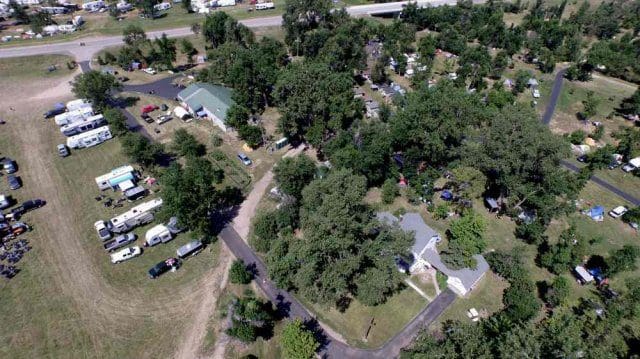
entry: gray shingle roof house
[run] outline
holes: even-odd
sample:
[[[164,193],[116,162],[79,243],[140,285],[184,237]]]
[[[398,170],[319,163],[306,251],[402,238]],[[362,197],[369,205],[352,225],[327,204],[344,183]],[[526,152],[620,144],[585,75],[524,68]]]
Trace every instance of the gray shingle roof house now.
[[[434,268],[448,276],[447,282],[449,287],[460,296],[464,296],[471,292],[484,275],[489,270],[489,266],[482,255],[474,255],[477,265],[475,269],[465,268],[457,270],[451,269],[443,263],[437,248],[437,243],[440,242],[440,236],[437,231],[428,226],[418,213],[408,213],[404,215],[399,219],[388,212],[378,212],[377,217],[381,223],[389,225],[398,225],[400,229],[408,233],[413,233],[415,241],[411,249],[415,262],[411,263],[410,272],[417,272],[426,268]]]
[[[220,127],[223,131],[227,131],[226,120],[226,113],[233,103],[231,96],[231,90],[225,87],[203,83],[194,83],[178,93],[177,98],[188,111],[194,116],[202,117],[205,116],[212,120],[214,124]]]

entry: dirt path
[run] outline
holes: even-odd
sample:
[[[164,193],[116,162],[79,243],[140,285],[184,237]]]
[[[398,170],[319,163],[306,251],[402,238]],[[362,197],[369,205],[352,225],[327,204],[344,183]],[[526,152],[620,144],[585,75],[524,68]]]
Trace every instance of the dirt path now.
[[[220,261],[218,266],[210,273],[206,276],[207,280],[204,286],[204,291],[202,295],[198,309],[193,318],[189,321],[190,325],[188,328],[181,341],[174,357],[178,359],[191,359],[198,358],[207,330],[207,325],[215,310],[219,293],[223,290],[227,283],[228,277],[228,271],[231,261],[231,255],[227,247],[223,245],[220,252]],[[213,358],[216,358],[215,353]]]

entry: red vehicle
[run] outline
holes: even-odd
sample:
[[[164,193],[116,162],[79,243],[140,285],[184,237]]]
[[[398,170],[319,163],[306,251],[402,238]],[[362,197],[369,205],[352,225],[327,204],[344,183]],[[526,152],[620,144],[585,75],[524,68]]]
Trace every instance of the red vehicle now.
[[[158,109],[160,107],[153,105],[147,105],[142,108],[142,113],[144,114],[149,113],[153,111]]]

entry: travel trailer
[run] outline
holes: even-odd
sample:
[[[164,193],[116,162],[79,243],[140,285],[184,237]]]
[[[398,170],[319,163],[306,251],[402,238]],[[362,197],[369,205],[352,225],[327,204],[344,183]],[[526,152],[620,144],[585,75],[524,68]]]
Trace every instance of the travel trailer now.
[[[145,235],[145,240],[144,245],[149,247],[154,246],[161,243],[165,243],[171,241],[173,238],[172,234],[166,226],[162,224],[159,224],[148,230]]]
[[[112,138],[113,137],[108,126],[104,126],[67,138],[67,146],[74,149],[85,148],[89,148],[104,142]]]
[[[75,122],[62,126],[59,130],[66,136],[71,136],[75,135],[106,125],[107,122],[101,113],[90,117],[83,121]]]
[[[55,116],[54,120],[57,126],[62,126],[77,122],[83,121],[94,115],[91,105],[87,106],[89,107],[84,107],[69,111]]]
[[[134,168],[129,165],[125,165],[111,170],[110,172],[95,178],[95,181],[98,186],[100,190],[103,190],[115,187],[120,183],[127,180],[134,178]]]
[[[161,198],[157,198],[143,203],[118,216],[111,219],[108,224],[110,231],[116,233],[124,233],[129,231],[138,226],[150,223],[154,218],[154,212],[161,207],[163,202]]]

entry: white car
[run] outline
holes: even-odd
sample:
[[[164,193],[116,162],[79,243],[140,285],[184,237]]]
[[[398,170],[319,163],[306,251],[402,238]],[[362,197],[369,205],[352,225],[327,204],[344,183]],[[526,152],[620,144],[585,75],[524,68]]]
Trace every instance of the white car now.
[[[100,221],[95,222],[94,227],[100,239],[103,241],[110,239],[112,235],[111,234],[109,230],[107,229],[106,224],[104,221],[100,220]]]
[[[111,257],[111,261],[114,265],[115,264],[128,260],[140,255],[142,252],[140,247],[138,246],[132,246],[134,247],[126,248],[124,249],[112,254]]]
[[[533,97],[536,98],[540,98],[540,93],[538,89],[534,89],[533,92]]]
[[[618,218],[625,214],[628,210],[625,206],[618,206],[610,211],[609,214],[610,216],[614,218]]]
[[[144,72],[151,75],[154,75],[158,72],[153,68],[150,67],[148,68],[143,69]]]

